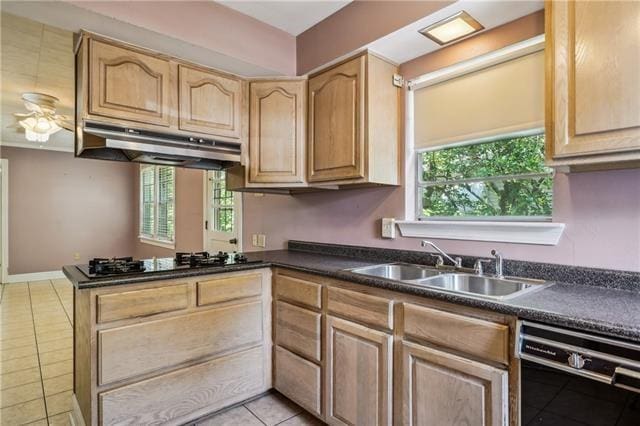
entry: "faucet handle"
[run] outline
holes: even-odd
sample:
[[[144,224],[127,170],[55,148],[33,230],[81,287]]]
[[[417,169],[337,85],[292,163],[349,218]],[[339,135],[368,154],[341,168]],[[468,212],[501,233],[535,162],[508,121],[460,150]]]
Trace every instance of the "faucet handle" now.
[[[483,267],[483,263],[488,263],[492,260],[486,259],[480,259],[480,258],[475,260],[474,265],[474,272],[478,275],[483,275],[484,272]]]

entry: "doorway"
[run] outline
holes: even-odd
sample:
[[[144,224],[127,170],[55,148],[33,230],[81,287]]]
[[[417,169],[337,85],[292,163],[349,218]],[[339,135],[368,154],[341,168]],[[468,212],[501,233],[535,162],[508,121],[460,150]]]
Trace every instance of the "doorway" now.
[[[0,283],[6,282],[8,275],[8,159],[0,159],[0,230]]]
[[[221,251],[231,252],[242,250],[242,236],[241,232],[242,216],[242,198],[240,193],[230,191],[226,189],[226,171],[207,171],[205,175],[205,195],[204,216],[205,220],[204,241],[204,250],[214,253]]]

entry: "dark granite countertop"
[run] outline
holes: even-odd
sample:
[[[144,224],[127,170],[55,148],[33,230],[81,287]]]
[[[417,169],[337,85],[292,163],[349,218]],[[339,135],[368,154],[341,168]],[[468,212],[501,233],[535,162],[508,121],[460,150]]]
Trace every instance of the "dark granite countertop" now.
[[[640,292],[636,291],[588,285],[555,283],[548,287],[503,301],[497,301],[436,290],[426,287],[416,287],[388,280],[354,274],[345,269],[384,263],[380,260],[361,260],[357,258],[288,250],[247,253],[250,260],[260,259],[264,262],[220,268],[202,268],[160,273],[152,275],[134,276],[96,280],[89,280],[74,266],[65,266],[63,270],[67,277],[80,289],[136,283],[154,280],[219,273],[273,266],[283,267],[350,281],[374,287],[382,288],[499,312],[530,320],[618,337],[640,342]]]

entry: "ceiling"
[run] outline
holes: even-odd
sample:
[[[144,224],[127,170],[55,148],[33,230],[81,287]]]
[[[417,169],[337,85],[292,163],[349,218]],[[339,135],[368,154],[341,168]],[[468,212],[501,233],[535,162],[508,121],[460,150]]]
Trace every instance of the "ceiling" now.
[[[398,64],[403,63],[441,48],[438,44],[422,35],[418,31],[428,26],[463,10],[467,12],[484,26],[486,31],[532,13],[544,9],[544,2],[540,0],[517,0],[513,1],[497,0],[484,1],[474,0],[461,0],[416,21],[392,33],[369,44],[368,48]]]
[[[332,0],[316,1],[312,0],[280,1],[270,1],[216,0],[220,4],[252,17],[267,24],[280,29],[294,36],[298,35],[339,10],[351,3],[354,0]]]

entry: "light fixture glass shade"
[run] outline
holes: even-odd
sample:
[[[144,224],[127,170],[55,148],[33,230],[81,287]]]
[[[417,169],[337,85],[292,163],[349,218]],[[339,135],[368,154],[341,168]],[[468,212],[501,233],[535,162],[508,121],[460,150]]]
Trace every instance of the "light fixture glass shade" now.
[[[463,10],[453,15],[427,27],[419,31],[420,33],[441,45],[447,44],[461,39],[469,35],[482,30],[484,27],[476,20]]]
[[[25,136],[28,141],[39,142],[47,142],[51,134],[58,132],[62,128],[54,121],[42,116],[31,116],[19,121],[19,123],[25,130]]]

